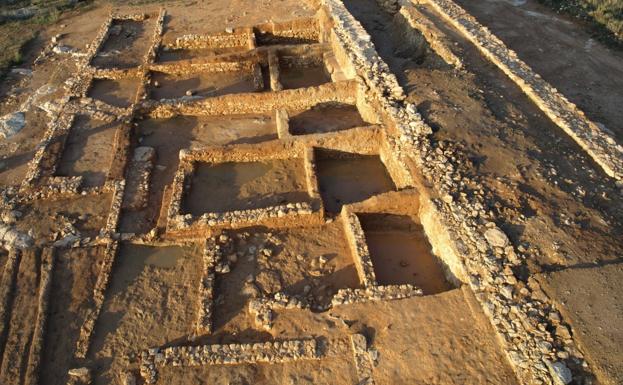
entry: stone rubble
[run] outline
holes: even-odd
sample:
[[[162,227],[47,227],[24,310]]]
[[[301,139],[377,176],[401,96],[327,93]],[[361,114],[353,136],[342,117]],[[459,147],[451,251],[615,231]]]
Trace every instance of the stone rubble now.
[[[150,349],[141,353],[141,364],[140,369],[141,375],[146,383],[151,384],[156,383],[158,377],[156,368],[165,366],[186,367],[229,364],[234,365],[256,363],[283,363],[300,360],[318,359],[322,357],[318,351],[316,339],[298,339],[294,340],[275,341],[238,344],[221,344],[190,346],[180,346]]]
[[[415,161],[434,191],[421,190],[442,197],[449,195],[454,199],[432,199],[435,216],[453,236],[456,247],[464,257],[463,265],[469,276],[468,283],[500,336],[509,359],[519,379],[525,383],[546,384],[550,385],[566,380],[557,374],[553,375],[547,367],[555,363],[559,368],[567,367],[566,362],[581,366],[586,364],[572,339],[562,340],[548,330],[559,323],[560,317],[547,297],[541,295],[538,300],[532,296],[536,281],[529,288],[517,281],[518,290],[504,296],[501,291],[506,280],[504,272],[522,262],[512,246],[502,247],[491,247],[484,236],[484,232],[493,227],[486,227],[485,223],[494,222],[484,210],[482,194],[475,195],[469,191],[482,191],[482,187],[472,188],[479,184],[462,175],[459,153],[452,143],[434,143],[427,137],[432,131],[420,117],[415,106],[404,101],[403,93],[395,77],[376,52],[365,29],[354,19],[341,2],[334,0],[323,0],[322,4],[333,23],[334,36],[345,48],[349,62],[362,77],[369,87],[371,98],[376,98],[387,120],[395,124],[397,135],[390,139],[395,155],[408,168],[408,160]],[[571,358],[562,361],[557,357],[560,352],[567,352]],[[502,244],[501,237],[490,238],[497,244]],[[551,321],[554,314],[556,321]]]

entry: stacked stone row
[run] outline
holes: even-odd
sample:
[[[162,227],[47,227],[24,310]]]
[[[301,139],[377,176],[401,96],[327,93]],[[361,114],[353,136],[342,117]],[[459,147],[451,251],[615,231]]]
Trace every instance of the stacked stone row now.
[[[233,33],[223,34],[204,35],[194,34],[181,36],[177,38],[173,44],[167,46],[167,48],[174,49],[193,49],[216,48],[227,48],[248,47],[249,41],[254,37],[252,32],[245,31],[241,32],[232,32]]]
[[[550,299],[540,292],[537,287],[522,287],[515,292],[517,281],[512,273],[512,268],[522,264],[503,232],[495,226],[492,219],[481,214],[484,200],[481,194],[471,194],[467,186],[482,192],[482,185],[468,177],[460,170],[459,158],[453,145],[447,144],[445,149],[434,146],[426,136],[433,130],[423,121],[412,104],[405,103],[403,93],[394,76],[376,53],[367,33],[338,0],[322,0],[334,23],[334,34],[340,43],[346,46],[347,56],[381,104],[382,110],[398,129],[399,137],[391,139],[395,155],[407,168],[407,157],[413,158],[437,194],[445,199],[434,201],[440,221],[455,238],[457,249],[465,254],[464,263],[470,278],[468,282],[496,330],[505,342],[504,347],[519,379],[527,383],[545,384],[566,383],[571,380],[571,374],[566,364],[571,356],[575,362],[584,362],[571,337],[562,340],[550,330],[560,329],[560,315],[554,308]],[[485,231],[494,231],[499,237],[485,237]],[[461,196],[461,200],[456,199],[457,194]]]
[[[357,385],[374,385],[375,383],[373,377],[373,365],[368,352],[366,336],[357,333],[350,336],[351,346],[353,353],[358,379]]]
[[[332,297],[331,305],[334,306],[373,301],[386,301],[410,298],[416,296],[422,296],[423,294],[422,290],[414,285],[406,284],[400,285],[376,286],[358,289],[341,289]]]
[[[623,183],[623,146],[617,144],[612,134],[604,130],[588,119],[582,111],[537,74],[499,39],[483,26],[472,16],[451,0],[427,0],[427,2],[478,47],[484,55],[494,63],[505,73],[540,107],[542,111],[579,144],[604,170],[610,176]]]
[[[215,238],[209,238],[206,243],[202,257],[203,265],[203,269],[199,287],[199,294],[198,317],[196,327],[197,334],[203,333],[208,334],[212,332],[212,315],[214,303],[215,271],[215,267],[220,261],[220,248]]]
[[[377,286],[377,282],[372,261],[367,244],[364,233],[359,220],[355,214],[350,212],[345,205],[342,210],[342,215],[344,222],[346,237],[349,243],[361,283],[365,287],[373,287]]]
[[[254,317],[255,324],[267,330],[271,329],[273,325],[273,310],[294,309],[310,309],[311,307],[309,302],[303,297],[279,292],[268,298],[256,298],[249,301],[249,311]]]
[[[85,316],[85,320],[81,328],[79,337],[76,346],[75,357],[81,359],[85,358],[89,348],[91,336],[100,313],[104,302],[106,289],[107,289],[115,259],[117,254],[118,242],[114,241],[107,244],[100,270],[93,292],[93,297],[94,305]]]
[[[317,86],[285,90],[278,92],[230,94],[201,99],[166,99],[162,101],[147,100],[142,103],[141,108],[142,112],[152,118],[164,119],[179,115],[212,116],[252,114],[257,113],[270,113],[277,109],[286,109],[292,111],[299,111],[306,110],[318,104],[336,102],[340,103],[353,104],[357,102],[354,90],[358,83],[354,80],[346,80],[344,81],[327,83]]]
[[[232,344],[217,344],[209,345],[168,347],[163,349],[153,348],[141,353],[140,373],[145,382],[149,384],[156,383],[158,378],[157,367],[173,366],[178,367],[187,367],[224,364],[282,363],[300,360],[319,359],[321,355],[318,350],[316,339],[298,339],[294,340],[277,341],[260,343]]]

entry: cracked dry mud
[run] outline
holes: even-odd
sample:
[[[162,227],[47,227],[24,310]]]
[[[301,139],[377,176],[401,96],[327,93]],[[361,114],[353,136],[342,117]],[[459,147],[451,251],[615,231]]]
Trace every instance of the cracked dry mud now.
[[[616,384],[623,380],[620,294],[623,206],[621,181],[607,174],[596,154],[572,138],[495,65],[437,7],[446,0],[414,1],[373,0],[263,1],[232,0],[111,8],[98,4],[84,13],[68,15],[47,29],[27,57],[33,74],[10,77],[3,82],[0,115],[23,111],[26,126],[0,143],[1,222],[0,281],[0,384],[49,384]],[[623,74],[623,62],[607,58],[618,73]],[[612,124],[615,111],[602,119]]]

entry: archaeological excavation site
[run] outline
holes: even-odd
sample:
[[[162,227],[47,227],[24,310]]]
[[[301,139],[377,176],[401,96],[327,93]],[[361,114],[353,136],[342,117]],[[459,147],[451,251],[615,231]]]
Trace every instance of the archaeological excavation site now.
[[[0,81],[0,385],[118,384],[321,385],[516,385],[622,385],[623,381],[623,52],[591,38],[581,24],[532,0],[307,0],[107,1],[78,2],[39,29]]]

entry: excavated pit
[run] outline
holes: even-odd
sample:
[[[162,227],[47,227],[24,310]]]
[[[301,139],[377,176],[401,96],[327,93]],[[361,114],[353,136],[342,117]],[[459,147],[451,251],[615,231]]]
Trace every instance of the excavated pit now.
[[[157,100],[168,99],[207,97],[213,97],[223,95],[256,91],[252,74],[241,72],[228,72],[200,73],[184,75],[176,75],[157,72],[152,72],[149,90],[149,94],[151,98]]]
[[[221,212],[245,209],[273,206],[280,204],[301,202],[310,199],[305,187],[305,173],[302,161],[285,159],[256,162],[229,162],[218,164],[212,164],[204,163],[196,164],[188,192],[184,200],[184,212],[199,215],[208,212]]]
[[[149,46],[151,37],[150,32],[153,27],[150,19],[140,21],[132,20],[114,20],[110,27],[108,35],[99,53],[93,58],[92,63],[96,68],[128,68],[140,65],[142,59],[146,53]]]
[[[412,284],[421,288],[425,295],[440,293],[454,288],[446,279],[438,258],[432,253],[431,246],[420,224],[415,223],[409,216],[392,214],[376,213],[360,213],[358,216],[362,226],[371,256],[378,282],[383,285],[396,284]]]
[[[101,101],[116,107],[127,108],[135,101],[136,94],[140,84],[140,80],[136,78],[124,78],[116,80],[104,79],[95,79],[91,85],[87,94],[87,96]]]
[[[3,286],[18,288],[9,302],[8,332],[0,334],[0,379],[7,381],[26,369],[38,343],[44,341],[39,372],[42,380],[53,385],[85,383],[187,384],[192,383],[314,384],[465,383],[516,384],[504,349],[467,284],[463,261],[470,248],[456,246],[456,236],[440,213],[443,204],[465,198],[448,194],[438,197],[422,176],[410,129],[420,130],[416,117],[394,87],[395,83],[366,44],[369,37],[350,24],[347,13],[327,14],[328,6],[316,14],[287,0],[281,6],[294,7],[307,16],[238,26],[264,4],[247,4],[240,20],[228,17],[224,32],[199,16],[157,13],[111,16],[95,37],[82,84],[72,85],[70,101],[48,128],[20,191],[19,214],[13,213],[16,230],[34,237],[35,251],[14,268],[11,253],[0,253]],[[373,1],[345,4],[371,31],[373,41],[403,85],[411,85],[402,70],[452,73],[422,32],[411,27],[403,14],[388,15]],[[50,251],[56,256],[52,289],[44,289]],[[69,370],[87,367],[91,380],[77,379]],[[47,330],[34,325],[38,314],[47,314]],[[209,12],[220,21],[217,7]],[[429,137],[417,137],[425,145]]]
[[[369,125],[362,117],[356,106],[342,103],[326,103],[314,106],[310,109],[292,114],[289,118],[289,127],[291,135],[302,135],[320,133],[334,132]]]
[[[317,152],[317,169],[320,191],[326,210],[335,213],[339,212],[344,204],[359,202],[378,194],[395,190],[396,187],[380,158],[374,155],[362,155],[333,151],[322,150]]]
[[[330,82],[331,80],[322,64],[313,64],[302,66],[303,65],[298,66],[293,64],[282,64],[280,66],[280,75],[279,79],[284,89],[293,89],[318,86]]]
[[[101,186],[105,182],[113,156],[113,147],[115,132],[119,125],[119,122],[108,123],[96,120],[86,116],[79,116],[75,121],[66,138],[63,151],[57,166],[56,176],[82,176],[85,186]]]

